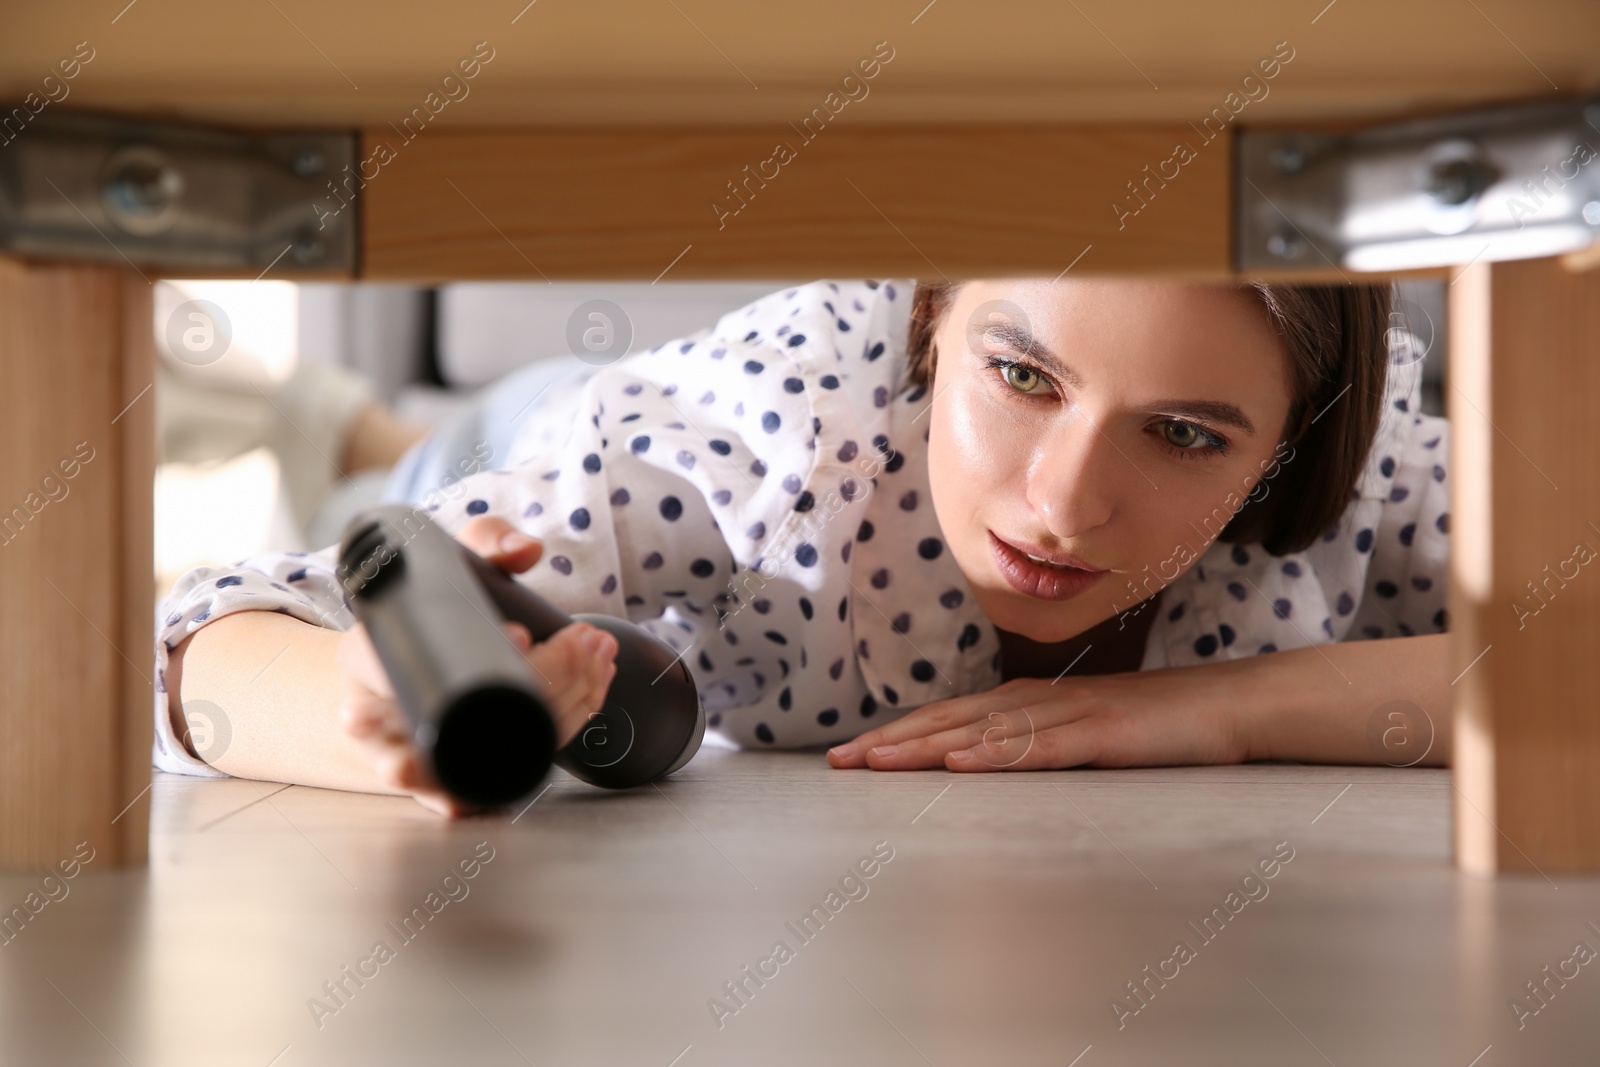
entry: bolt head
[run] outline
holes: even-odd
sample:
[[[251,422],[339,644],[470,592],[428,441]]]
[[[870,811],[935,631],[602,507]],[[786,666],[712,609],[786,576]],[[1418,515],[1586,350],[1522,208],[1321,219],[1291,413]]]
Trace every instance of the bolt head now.
[[[314,147],[308,146],[297,151],[291,162],[291,169],[296,176],[305,179],[315,178],[322,173],[325,167],[325,160],[321,151]]]
[[[322,260],[326,252],[326,248],[322,240],[312,233],[303,233],[296,237],[292,250],[292,256],[299,264],[312,264]]]
[[[1287,175],[1298,174],[1304,169],[1306,162],[1304,153],[1297,147],[1291,144],[1286,144],[1275,147],[1272,151],[1270,157],[1271,165],[1281,173]]]
[[[1273,234],[1267,241],[1267,251],[1276,258],[1291,261],[1299,259],[1305,252],[1305,241],[1296,234],[1281,234]]]

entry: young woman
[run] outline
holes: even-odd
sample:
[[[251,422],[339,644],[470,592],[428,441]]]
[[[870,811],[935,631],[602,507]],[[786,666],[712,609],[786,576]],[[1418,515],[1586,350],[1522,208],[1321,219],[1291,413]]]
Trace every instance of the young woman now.
[[[745,747],[833,746],[834,767],[1013,769],[1232,762],[1264,758],[1340,762],[1395,762],[1371,741],[1373,716],[1403,700],[1432,722],[1426,760],[1446,758],[1446,423],[1416,412],[1420,366],[1390,366],[1388,286],[1199,285],[1166,280],[992,280],[937,286],[895,282],[821,282],[774,294],[722,319],[710,334],[565,375],[528,408],[507,468],[482,471],[416,501],[444,528],[572,611],[628,616],[680,649],[700,688],[711,729]],[[185,575],[161,607],[156,765],[191,774],[232,774],[413,796],[441,813],[462,811],[427,778],[373,654],[333,580],[334,546],[312,555],[276,555]],[[553,694],[563,739],[599,704],[610,678],[613,643],[578,625],[531,649],[521,627],[506,628]]]

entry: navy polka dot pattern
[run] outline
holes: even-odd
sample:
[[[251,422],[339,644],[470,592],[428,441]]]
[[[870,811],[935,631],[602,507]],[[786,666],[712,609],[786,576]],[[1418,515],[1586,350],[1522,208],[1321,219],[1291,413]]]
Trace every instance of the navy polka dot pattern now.
[[[1001,681],[998,637],[949,551],[935,513],[927,471],[926,390],[905,384],[905,350],[912,282],[818,282],[773,294],[724,317],[711,331],[598,367],[586,366],[554,382],[521,417],[509,456],[451,486],[432,518],[452,535],[476,515],[498,515],[545,543],[541,561],[520,577],[571,613],[596,612],[632,619],[681,654],[700,688],[709,728],[740,746],[790,748],[840,741],[932,701],[988,691]],[[1145,649],[1144,669],[1218,661],[1348,638],[1438,632],[1446,627],[1448,423],[1417,413],[1415,381],[1391,383],[1410,404],[1390,405],[1354,500],[1340,523],[1306,551],[1275,558],[1258,546],[1213,544],[1166,588]],[[313,625],[347,630],[355,621],[333,576],[336,545],[317,553],[268,553],[229,568],[195,568],[157,606],[155,765],[169,771],[221,776],[178,745],[167,713],[166,654],[190,631],[234,610],[278,610]]]

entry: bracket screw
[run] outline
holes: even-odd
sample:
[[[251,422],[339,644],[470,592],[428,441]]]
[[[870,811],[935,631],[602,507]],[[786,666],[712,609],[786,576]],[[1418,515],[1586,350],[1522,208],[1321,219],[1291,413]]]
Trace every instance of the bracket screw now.
[[[1297,260],[1305,253],[1305,241],[1297,235],[1289,233],[1277,233],[1268,238],[1267,243],[1268,252],[1276,258],[1286,260]]]
[[[313,233],[308,231],[303,231],[297,235],[294,243],[292,253],[295,260],[301,264],[311,264],[322,260],[326,251],[325,243]]]
[[[291,169],[296,176],[305,179],[315,178],[322,173],[325,167],[324,155],[315,147],[307,146],[297,151],[291,162]]]
[[[1271,151],[1270,158],[1271,164],[1281,173],[1288,175],[1298,174],[1304,169],[1306,162],[1304,153],[1297,147],[1291,144],[1284,144],[1276,147]]]
[[[1424,187],[1426,192],[1440,203],[1452,206],[1460,205],[1477,198],[1499,178],[1498,170],[1491,165],[1476,159],[1454,159],[1433,164]]]

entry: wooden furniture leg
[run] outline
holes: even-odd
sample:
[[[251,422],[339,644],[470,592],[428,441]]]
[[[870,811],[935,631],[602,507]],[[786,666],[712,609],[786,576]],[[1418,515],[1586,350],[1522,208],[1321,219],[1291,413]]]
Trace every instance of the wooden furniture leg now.
[[[95,266],[45,266],[0,259],[0,521],[0,869],[52,868],[86,842],[94,850],[89,869],[141,864],[147,855],[152,707],[154,398],[150,283],[136,272]]]
[[[1600,271],[1573,272],[1549,259],[1469,265],[1451,282],[1448,409],[1453,428],[1451,621],[1455,702],[1455,842],[1458,866],[1476,873],[1523,871],[1600,871],[1600,444],[1594,432],[1600,405]]]

